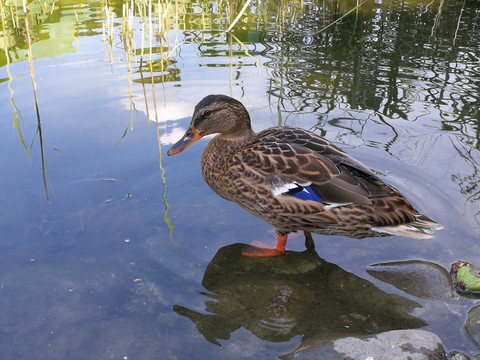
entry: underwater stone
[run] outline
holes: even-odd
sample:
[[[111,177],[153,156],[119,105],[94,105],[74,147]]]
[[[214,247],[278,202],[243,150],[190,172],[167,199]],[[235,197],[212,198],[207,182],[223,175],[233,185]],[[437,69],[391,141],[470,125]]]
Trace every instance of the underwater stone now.
[[[447,270],[437,264],[430,262],[418,260],[411,260],[409,261],[394,262],[371,265],[367,270],[370,275],[384,282],[394,286],[400,290],[417,297],[425,299],[440,300],[447,302],[451,302],[456,298],[451,284],[451,278]]]
[[[477,305],[469,310],[466,320],[465,324],[465,328],[468,333],[477,344],[480,344],[480,305]]]
[[[292,358],[296,360],[313,359],[331,360],[341,359],[364,360],[368,358],[373,358],[376,360],[402,360],[406,359],[417,360],[424,360],[431,359],[446,360],[447,358],[442,342],[436,334],[427,331],[419,330],[394,330],[367,337],[347,337],[334,340],[327,342],[322,341],[317,344],[314,343],[301,350],[297,351]]]

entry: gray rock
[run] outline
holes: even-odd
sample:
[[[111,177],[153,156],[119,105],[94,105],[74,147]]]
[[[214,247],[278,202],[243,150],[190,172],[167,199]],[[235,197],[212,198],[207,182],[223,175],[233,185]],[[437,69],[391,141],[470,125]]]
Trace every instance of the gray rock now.
[[[464,354],[457,351],[452,351],[449,353],[451,360],[470,360],[472,359],[468,356]]]
[[[453,289],[451,277],[447,270],[437,264],[430,262],[418,260],[409,260],[411,261],[394,262],[371,265],[367,271],[369,274],[382,281],[388,283],[405,292],[412,295],[423,299],[440,300],[451,304],[457,297]]]
[[[447,356],[440,338],[435,334],[427,331],[419,330],[394,330],[370,336],[350,337],[340,338],[326,342],[322,341],[318,343],[313,342],[296,351],[292,358],[296,360],[318,359],[327,360],[339,360],[337,359],[349,360],[428,360],[426,359],[446,360]]]
[[[480,344],[480,305],[477,305],[470,309],[467,315],[466,321],[465,324],[465,328],[468,333],[477,344]]]

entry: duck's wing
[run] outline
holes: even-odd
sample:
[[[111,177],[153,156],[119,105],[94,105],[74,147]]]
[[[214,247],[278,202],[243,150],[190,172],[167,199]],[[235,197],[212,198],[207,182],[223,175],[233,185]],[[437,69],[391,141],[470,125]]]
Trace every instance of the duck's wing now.
[[[357,170],[364,174],[374,178],[378,178],[371,170],[359,161],[352,157],[329,141],[322,137],[312,132],[300,128],[284,126],[278,126],[267,129],[257,135],[259,139],[266,137],[272,137],[280,141],[304,146],[316,153],[320,154],[328,158],[336,164],[341,164]]]
[[[265,185],[271,189],[276,196],[293,196],[303,200],[313,200],[332,206],[351,203],[364,204],[371,204],[370,196],[381,196],[391,193],[392,189],[380,180],[366,167],[324,139],[301,129],[280,127],[282,128],[273,128],[259,134],[257,140],[234,155],[229,166],[231,174],[242,174],[245,184],[260,185]]]

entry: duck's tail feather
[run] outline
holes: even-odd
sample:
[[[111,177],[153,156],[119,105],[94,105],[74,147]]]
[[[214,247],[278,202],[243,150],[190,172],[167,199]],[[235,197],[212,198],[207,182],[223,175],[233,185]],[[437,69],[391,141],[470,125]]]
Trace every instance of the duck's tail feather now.
[[[414,222],[408,224],[404,224],[389,226],[383,226],[371,228],[376,232],[400,236],[405,236],[410,238],[419,239],[429,239],[434,237],[433,233],[436,230],[440,230],[444,228],[441,224],[438,223],[424,215],[419,214]]]

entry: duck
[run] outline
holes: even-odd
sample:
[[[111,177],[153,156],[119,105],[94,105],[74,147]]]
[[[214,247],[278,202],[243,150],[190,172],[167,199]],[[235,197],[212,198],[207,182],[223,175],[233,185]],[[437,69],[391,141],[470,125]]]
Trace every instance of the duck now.
[[[326,139],[313,132],[301,128],[288,126],[275,126],[256,133],[252,129],[250,116],[244,105],[234,98],[219,94],[205,96],[195,107],[191,122],[182,138],[172,145],[168,151],[169,156],[179,154],[204,136],[216,134],[208,143],[201,158],[201,173],[208,186],[221,197],[236,204],[269,224],[276,231],[276,245],[274,249],[251,246],[241,253],[246,257],[272,257],[286,254],[286,243],[290,233],[304,231],[306,249],[315,249],[312,234],[337,235],[359,238],[396,235],[419,239],[432,238],[435,230],[442,229],[442,225],[417,211],[397,189],[381,180],[373,171]]]

